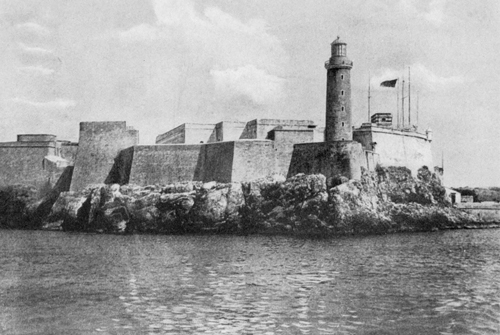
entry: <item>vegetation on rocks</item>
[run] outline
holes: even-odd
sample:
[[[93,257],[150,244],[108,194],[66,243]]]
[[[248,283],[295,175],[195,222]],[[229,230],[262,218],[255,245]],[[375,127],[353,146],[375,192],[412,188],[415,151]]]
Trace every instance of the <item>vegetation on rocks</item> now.
[[[60,229],[70,231],[121,233],[235,233],[239,234],[260,233],[329,235],[383,233],[402,231],[425,231],[456,228],[473,225],[481,226],[477,219],[451,206],[446,199],[445,192],[438,177],[425,167],[420,170],[415,179],[407,168],[388,167],[372,172],[364,172],[361,180],[341,180],[340,184],[329,188],[324,175],[306,175],[300,174],[288,179],[275,176],[244,183],[189,182],[141,187],[133,185],[91,185],[81,192],[63,192],[53,201],[50,212],[37,210],[32,188],[22,187],[0,190],[1,222],[3,226]],[[28,227],[19,222],[32,222]],[[15,217],[15,221],[10,220],[8,216]]]
[[[455,188],[455,190],[459,192],[463,195],[468,195],[473,197],[474,202],[500,202],[500,187],[478,188],[463,187],[461,188]]]

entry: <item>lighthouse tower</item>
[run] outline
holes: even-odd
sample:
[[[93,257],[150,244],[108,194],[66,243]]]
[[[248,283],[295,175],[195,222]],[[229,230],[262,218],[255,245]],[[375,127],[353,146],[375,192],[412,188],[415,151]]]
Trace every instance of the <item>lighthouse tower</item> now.
[[[319,142],[295,144],[288,174],[289,178],[299,173],[312,174],[322,174],[326,177],[328,185],[337,184],[341,177],[360,180],[362,173],[362,168],[369,170],[376,166],[375,159],[371,159],[370,166],[368,162],[369,157],[365,152],[361,143],[353,140],[351,105],[351,94],[350,73],[353,63],[346,56],[346,43],[337,38],[331,45],[331,57],[325,64],[327,72],[326,116],[325,135],[325,142]]]
[[[331,58],[324,64],[327,71],[326,117],[325,136],[325,142],[329,143],[336,141],[352,141],[353,137],[352,132],[351,97],[350,71],[354,63],[346,57],[346,43],[340,40],[340,36],[337,39],[331,43]]]

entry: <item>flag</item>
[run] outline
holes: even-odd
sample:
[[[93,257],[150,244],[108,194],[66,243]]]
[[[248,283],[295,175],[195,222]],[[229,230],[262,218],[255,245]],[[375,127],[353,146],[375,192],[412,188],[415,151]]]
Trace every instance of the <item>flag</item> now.
[[[395,87],[398,80],[399,79],[395,79],[391,80],[385,81],[380,84],[380,86],[385,87]]]

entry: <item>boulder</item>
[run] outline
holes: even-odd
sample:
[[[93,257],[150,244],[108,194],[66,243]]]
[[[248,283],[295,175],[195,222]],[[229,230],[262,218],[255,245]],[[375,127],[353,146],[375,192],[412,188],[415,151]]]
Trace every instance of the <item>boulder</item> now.
[[[198,181],[189,181],[187,182],[182,182],[166,185],[166,186],[162,188],[161,193],[187,193],[192,192],[202,187],[203,183]]]
[[[240,183],[231,183],[227,184],[205,184],[197,193],[193,208],[193,220],[203,229],[217,228],[223,230],[234,228],[235,229],[240,219],[240,209],[244,206],[245,202],[242,186]],[[233,227],[228,226],[233,225]]]
[[[45,220],[50,227],[50,223],[62,221],[61,226],[63,230],[79,230],[80,223],[78,218],[78,214],[81,213],[81,209],[83,205],[88,199],[88,195],[85,195],[79,192],[62,192],[52,207],[51,211],[49,215]]]
[[[180,232],[189,231],[191,228],[190,220],[192,216],[191,211],[195,203],[196,191],[190,192],[161,194],[156,206],[158,210],[159,219],[157,223],[159,231],[164,232]]]

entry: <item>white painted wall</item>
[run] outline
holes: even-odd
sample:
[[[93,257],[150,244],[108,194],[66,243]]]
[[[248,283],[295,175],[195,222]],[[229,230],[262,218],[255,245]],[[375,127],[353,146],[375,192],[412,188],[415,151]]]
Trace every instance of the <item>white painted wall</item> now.
[[[377,143],[375,152],[379,154],[380,164],[384,166],[403,166],[407,167],[412,171],[412,175],[416,177],[418,169],[425,165],[432,171],[434,166],[433,161],[431,147],[431,142],[426,140],[423,136],[414,136],[409,133],[394,131],[379,131],[375,129],[372,132],[372,141]]]

